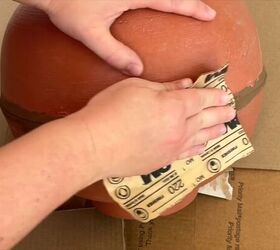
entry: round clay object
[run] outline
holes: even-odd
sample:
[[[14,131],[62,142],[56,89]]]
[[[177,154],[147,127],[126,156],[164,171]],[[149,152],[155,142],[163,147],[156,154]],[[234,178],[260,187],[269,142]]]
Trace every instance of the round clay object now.
[[[8,26],[3,43],[1,58],[1,80],[2,84],[1,107],[15,136],[17,137],[49,121],[68,115],[82,108],[95,94],[109,86],[127,77],[107,64],[79,42],[71,38],[60,31],[52,24],[45,13],[29,6],[20,6],[13,15]],[[194,80],[202,73],[217,69],[228,63],[229,69],[226,79],[230,88],[235,94],[246,88],[254,85],[263,68],[259,41],[255,25],[244,3],[240,0],[207,0],[206,2],[218,12],[215,20],[211,22],[203,22],[188,17],[146,9],[129,11],[116,20],[111,29],[114,36],[137,52],[144,62],[144,71],[141,77],[149,80],[161,82],[170,81],[188,77]],[[260,108],[262,96],[262,90],[248,105],[238,112],[239,119],[249,136],[253,134]],[[113,202],[100,181],[81,192],[80,196],[109,205]],[[190,203],[190,199],[186,197],[184,201],[165,212],[173,213]],[[118,206],[113,205],[107,209],[102,206],[104,211],[108,211],[111,215],[123,213]]]

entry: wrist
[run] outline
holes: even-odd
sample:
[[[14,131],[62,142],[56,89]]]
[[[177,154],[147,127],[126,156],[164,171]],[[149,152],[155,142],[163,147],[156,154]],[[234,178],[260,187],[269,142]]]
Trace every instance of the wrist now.
[[[83,109],[79,111],[64,118],[62,122],[69,125],[64,126],[69,126],[69,130],[72,135],[72,137],[74,144],[73,150],[80,153],[76,156],[80,156],[79,160],[84,167],[86,174],[91,176],[90,184],[91,184],[104,178],[104,175],[101,167],[100,166],[101,162],[97,155],[96,148],[96,140],[95,135],[92,134],[92,125],[89,127],[86,117],[88,117],[84,114]]]
[[[70,173],[74,180],[77,185],[78,189],[82,189],[103,178],[100,170],[95,164],[95,154],[94,145],[86,126],[81,119],[75,114],[69,116],[62,119],[57,120],[47,125],[47,132],[53,130],[55,134],[57,134],[58,145],[57,150],[62,150],[58,152],[61,156],[61,159],[58,160],[63,164],[67,164],[72,173]]]

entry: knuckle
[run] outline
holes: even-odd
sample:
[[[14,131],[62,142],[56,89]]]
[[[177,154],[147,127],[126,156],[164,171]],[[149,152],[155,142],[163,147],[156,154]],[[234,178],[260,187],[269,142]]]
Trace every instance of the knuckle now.
[[[180,0],[170,0],[171,9],[174,11],[178,10],[182,4],[182,1]]]
[[[182,142],[183,138],[183,131],[182,126],[181,126],[179,121],[175,121],[177,120],[170,118],[168,118],[164,120],[164,123],[166,127],[165,131],[169,142],[171,144],[177,144]]]
[[[184,139],[185,116],[184,113],[184,106],[181,100],[178,100],[170,98],[164,94],[163,93],[163,98],[159,103],[159,111],[160,123],[164,129],[164,132],[166,136],[168,145],[174,147],[181,145]]]
[[[165,124],[167,131],[169,131],[172,135],[177,132],[178,128],[179,128],[179,121],[175,118],[177,117],[173,115],[175,114],[171,114],[169,115],[168,113],[164,113],[166,114],[162,115],[162,123]]]
[[[171,133],[167,141],[168,146],[177,152],[181,148],[184,143],[184,137],[182,133],[176,132],[178,133]]]
[[[193,136],[187,140],[186,144],[188,147],[192,147],[196,145],[197,144],[199,140],[199,136]]]
[[[176,119],[174,120],[182,119],[184,112],[185,107],[183,101],[179,99],[174,98],[169,92],[160,92],[161,100],[162,113],[168,117],[166,118]]]
[[[221,94],[223,93],[222,90],[216,89],[203,89],[203,92],[201,92],[201,97],[203,101],[203,103],[208,105],[211,104],[218,102],[214,100],[220,100],[221,98]]]
[[[177,11],[181,9],[183,9],[183,5],[185,4],[184,1],[180,0],[170,0],[171,8],[173,12]],[[188,3],[187,7],[189,8],[184,8],[186,14],[190,15],[191,14],[194,12],[197,6],[197,2],[199,1],[193,0],[189,0]]]
[[[211,139],[215,138],[219,135],[219,131],[216,127],[215,129],[210,129],[205,131],[205,135],[203,139],[204,141],[205,142]]]
[[[234,116],[234,112],[233,108],[229,107],[219,107],[221,108],[217,108],[212,112],[213,114],[214,119],[215,117],[215,121],[217,121],[217,123],[222,123],[230,121],[235,115]]]
[[[190,94],[190,99],[193,101],[191,102],[190,103],[191,106],[196,105],[196,106],[198,110],[202,110],[204,107],[205,99],[207,98],[207,94],[206,96],[205,93],[204,89],[192,89],[192,92]]]

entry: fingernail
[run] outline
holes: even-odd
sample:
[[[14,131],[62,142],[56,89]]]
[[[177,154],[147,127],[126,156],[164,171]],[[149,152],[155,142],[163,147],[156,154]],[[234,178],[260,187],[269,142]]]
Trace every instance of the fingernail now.
[[[137,64],[131,63],[130,65],[129,63],[125,70],[123,70],[123,73],[131,76],[137,76],[141,75],[142,71],[142,66]]]
[[[193,81],[190,79],[184,79],[180,81],[180,85],[184,88],[188,88],[192,86],[193,85]]]
[[[210,7],[209,6],[205,6],[207,7],[206,10],[207,13],[210,18],[214,18],[216,15],[216,11]]]
[[[226,105],[230,103],[231,102],[231,98],[228,94],[224,93],[223,92],[222,99],[221,97],[222,104]]]
[[[236,116],[236,110],[232,108],[231,109],[231,110],[228,115],[229,117],[229,119],[234,119]]]
[[[227,129],[225,125],[223,125],[222,127],[221,125],[220,134],[223,135],[227,132]]]

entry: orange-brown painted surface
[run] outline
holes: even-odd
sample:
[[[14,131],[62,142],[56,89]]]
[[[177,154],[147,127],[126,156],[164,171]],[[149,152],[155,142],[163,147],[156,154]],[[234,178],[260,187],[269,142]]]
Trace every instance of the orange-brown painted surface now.
[[[17,137],[48,121],[65,116],[78,110],[84,106],[90,98],[100,91],[112,84],[127,77],[105,63],[92,52],[79,42],[62,33],[52,24],[44,13],[31,7],[22,6],[17,9],[10,22],[3,43],[1,59],[1,80],[2,84],[1,101],[2,109],[15,136]],[[244,3],[240,0],[205,0],[208,4],[217,10],[217,18],[211,22],[204,22],[182,16],[149,10],[142,10],[130,11],[121,16],[113,25],[112,30],[114,36],[135,50],[143,60],[145,68],[142,78],[155,81],[170,81],[187,77],[195,79],[202,73],[219,68],[227,63],[230,65],[226,80],[234,94],[249,86],[253,86],[263,68],[258,36],[255,25]],[[123,215],[122,210],[115,205],[100,182],[84,190],[78,195],[100,202],[96,205],[108,214],[115,215]],[[241,122],[248,134],[252,135],[256,124],[261,105],[262,93],[260,93],[249,104],[238,113]],[[196,191],[179,204],[165,212],[169,214],[175,212],[190,203],[196,195]]]

